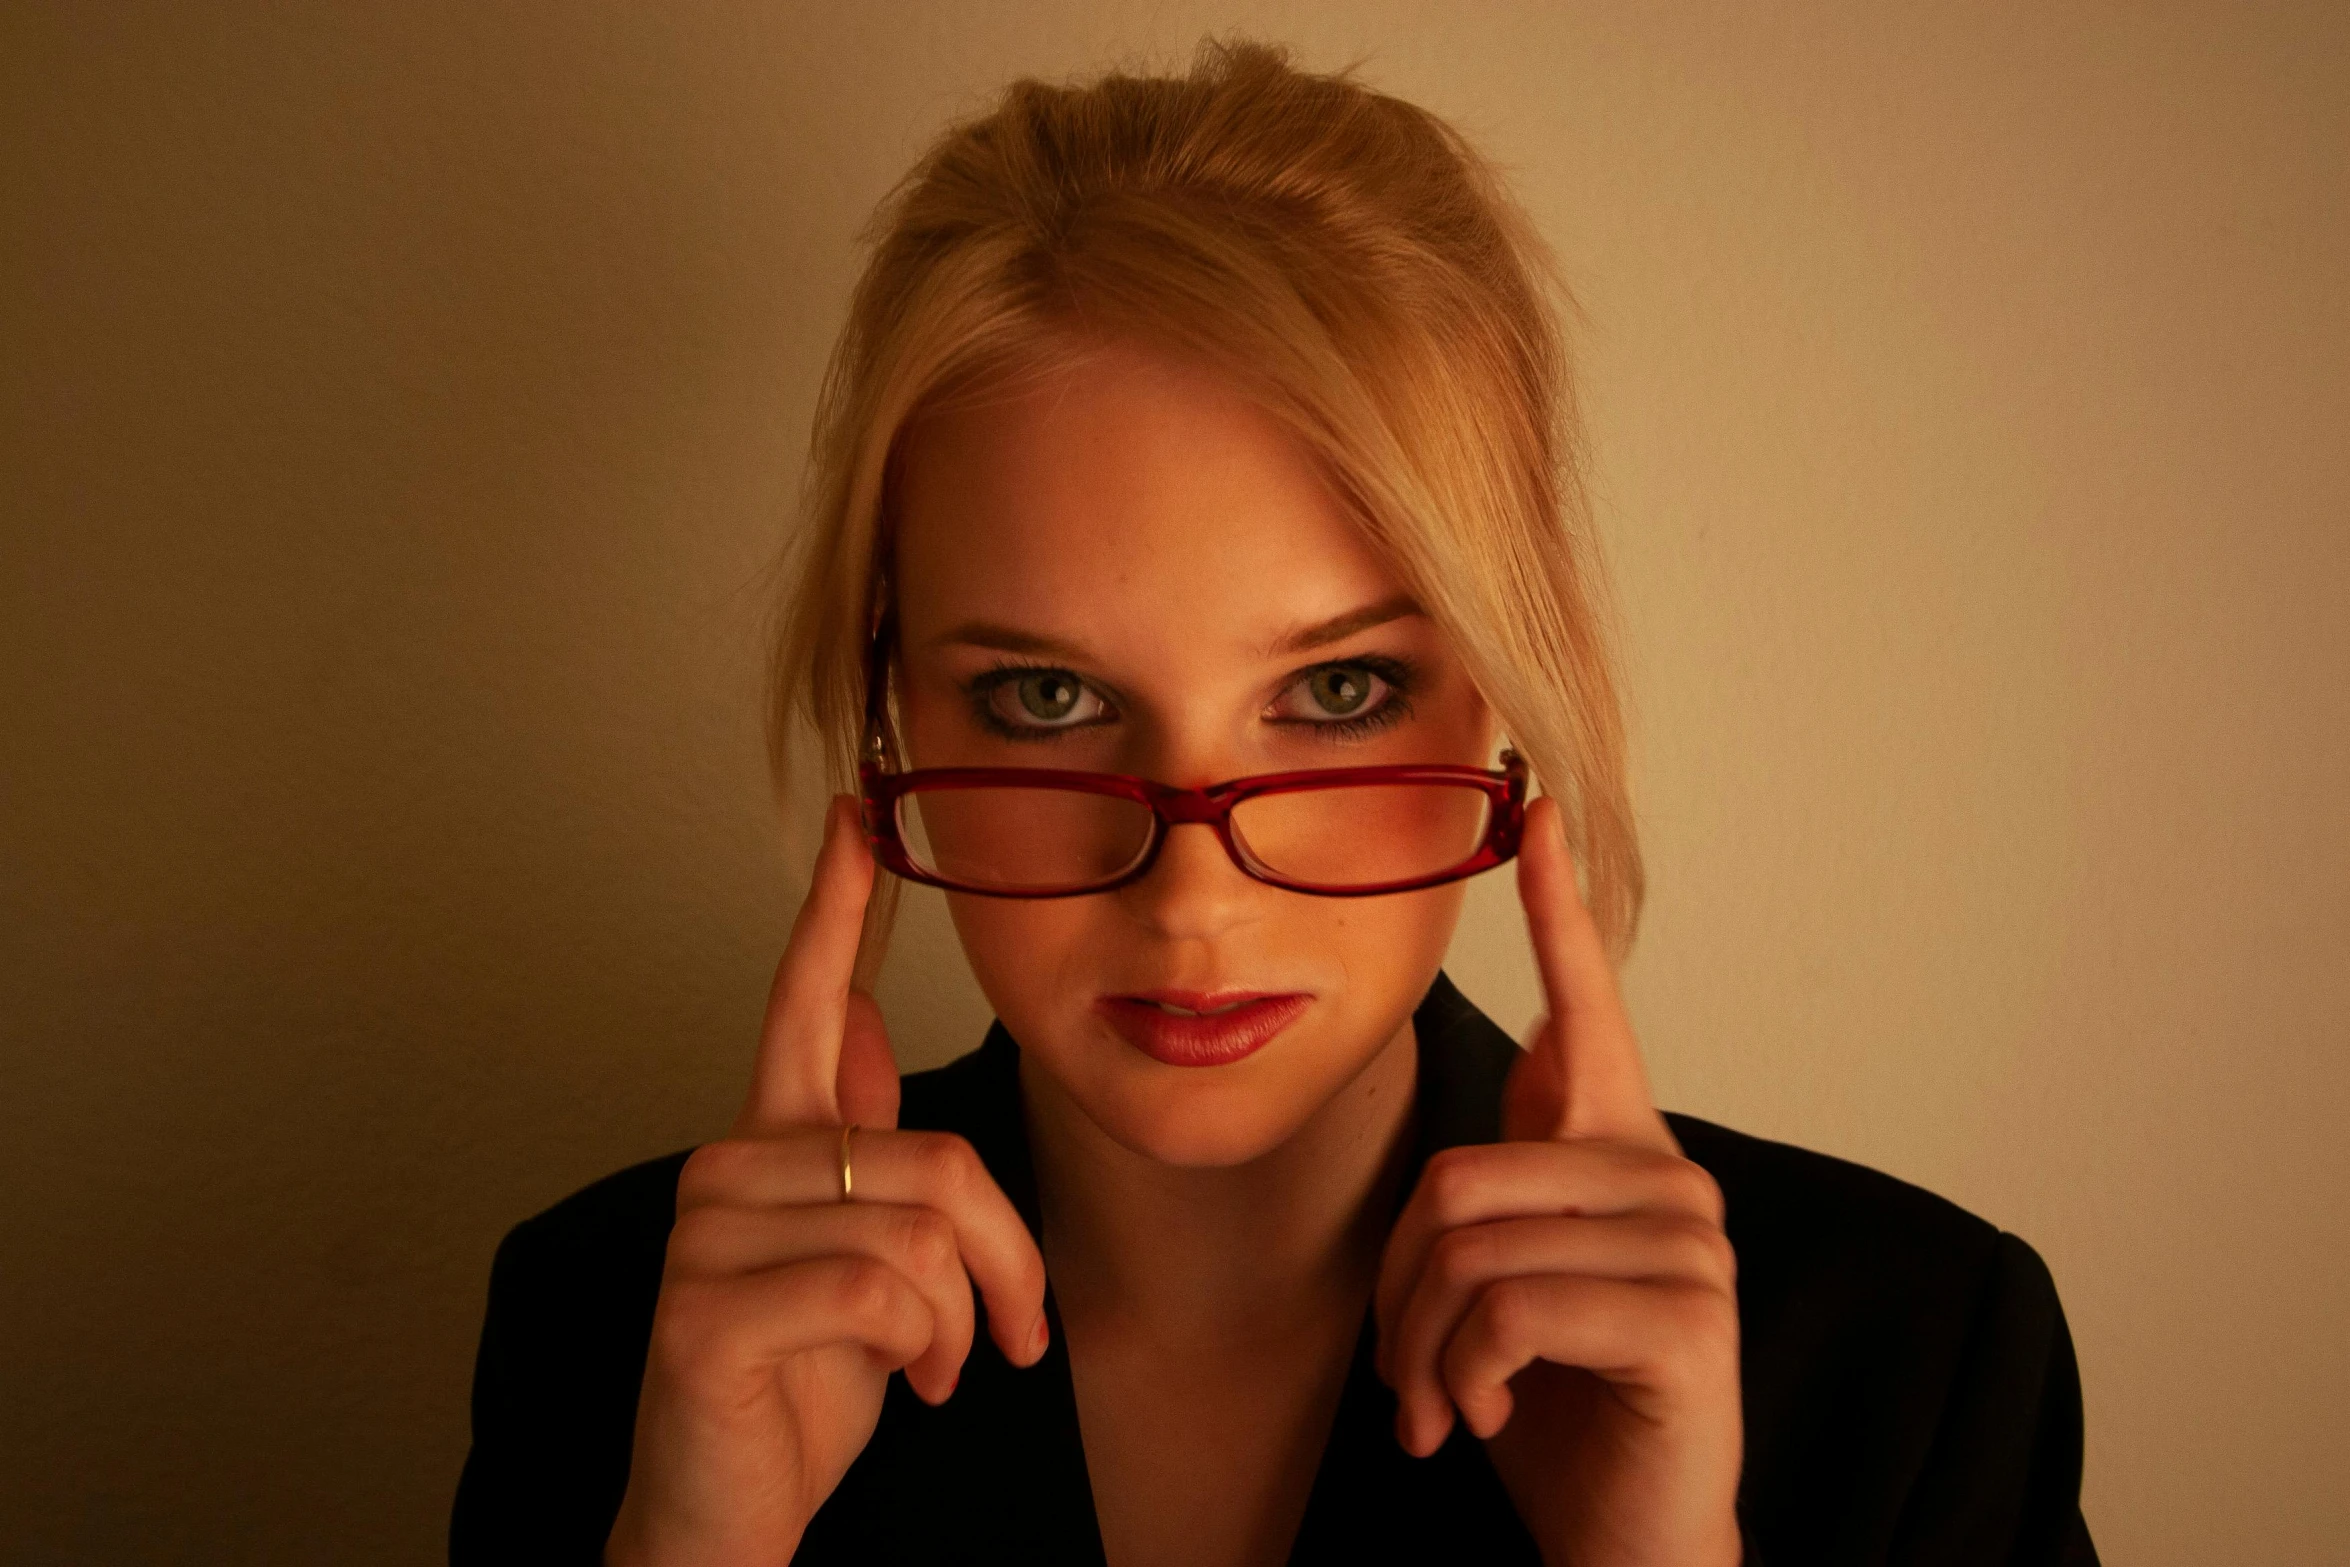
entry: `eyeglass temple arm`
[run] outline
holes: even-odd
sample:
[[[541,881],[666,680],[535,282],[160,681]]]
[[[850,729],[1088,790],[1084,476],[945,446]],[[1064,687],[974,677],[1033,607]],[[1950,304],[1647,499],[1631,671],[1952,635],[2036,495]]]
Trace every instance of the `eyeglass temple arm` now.
[[[887,720],[888,649],[894,630],[894,616],[884,596],[874,609],[866,665],[864,730],[860,760],[878,766],[886,766],[891,758]]]

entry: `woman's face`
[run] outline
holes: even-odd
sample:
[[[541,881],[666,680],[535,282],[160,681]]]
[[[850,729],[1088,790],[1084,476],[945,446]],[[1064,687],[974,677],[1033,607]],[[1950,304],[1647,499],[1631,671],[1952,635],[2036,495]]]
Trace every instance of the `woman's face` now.
[[[1266,772],[1404,762],[1492,763],[1493,720],[1451,647],[1362,538],[1300,444],[1214,374],[1153,349],[1113,344],[1051,374],[929,415],[906,438],[895,554],[901,660],[899,703],[909,766],[983,765],[1120,772],[1190,787]],[[1462,883],[1369,898],[1326,898],[1283,890],[1245,876],[1206,825],[1177,825],[1147,876],[1116,891],[1042,901],[948,894],[952,915],[980,986],[1023,1049],[1105,1133],[1132,1151],[1179,1166],[1240,1164],[1286,1142],[1400,1036],[1439,966],[1460,909]],[[1205,1023],[1185,1017],[1240,993],[1269,997]],[[1271,1037],[1235,1060],[1231,1036],[1242,1023]]]

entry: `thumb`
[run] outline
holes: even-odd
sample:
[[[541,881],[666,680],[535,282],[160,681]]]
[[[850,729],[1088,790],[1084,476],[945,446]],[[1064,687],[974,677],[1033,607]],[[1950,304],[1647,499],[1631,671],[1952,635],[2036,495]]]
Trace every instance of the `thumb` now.
[[[837,1100],[844,1123],[881,1128],[896,1127],[900,1100],[900,1081],[880,1009],[872,997],[861,991],[849,991],[837,1076]]]
[[[1502,1138],[1506,1141],[1542,1141],[1552,1139],[1564,1114],[1566,1088],[1563,1069],[1564,1055],[1545,1035],[1555,1024],[1546,1016],[1537,1019],[1507,1077],[1502,1100]]]

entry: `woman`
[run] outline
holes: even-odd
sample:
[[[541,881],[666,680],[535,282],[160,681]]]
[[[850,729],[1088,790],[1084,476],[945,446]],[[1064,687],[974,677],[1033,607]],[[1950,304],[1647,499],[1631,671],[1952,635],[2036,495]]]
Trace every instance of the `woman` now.
[[[1537,243],[1474,154],[1425,112],[1248,46],[1206,49],[1190,76],[1013,88],[994,112],[948,134],[890,203],[819,413],[812,514],[779,643],[775,738],[811,720],[845,783],[775,983],[748,1101],[728,1139],[612,1176],[514,1230],[495,1264],[452,1556],[619,1563],[952,1560],[1232,1563],[1346,1559],[1663,1563],[2094,1560],[2079,1513],[2079,1387],[2053,1286],[2030,1248],[1926,1194],[1865,1170],[1657,1111],[1615,984],[1642,890],[1565,372]],[[977,1053],[900,1084],[868,984],[892,906],[875,864],[941,886],[997,1024]],[[1521,1054],[1439,972],[1468,876],[1513,857],[1550,1013]]]

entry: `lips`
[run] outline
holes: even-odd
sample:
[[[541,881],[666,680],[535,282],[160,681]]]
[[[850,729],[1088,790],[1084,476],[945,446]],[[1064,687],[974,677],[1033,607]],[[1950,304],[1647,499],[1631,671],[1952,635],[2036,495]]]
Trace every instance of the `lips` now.
[[[1100,998],[1095,1008],[1127,1042],[1152,1059],[1171,1066],[1215,1066],[1241,1061],[1268,1043],[1313,1001],[1310,994],[1233,991],[1209,992],[1165,989]]]

